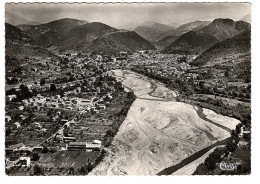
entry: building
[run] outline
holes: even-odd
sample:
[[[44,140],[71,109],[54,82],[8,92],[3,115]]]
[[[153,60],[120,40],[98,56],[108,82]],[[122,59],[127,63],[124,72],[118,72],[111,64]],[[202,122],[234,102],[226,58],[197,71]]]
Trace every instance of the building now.
[[[238,147],[242,149],[245,148],[247,148],[248,144],[248,142],[246,141],[239,141],[238,143]]]
[[[68,143],[66,148],[68,149],[66,150],[72,150],[70,151],[79,150],[84,150],[84,152],[87,148],[87,143],[85,142],[71,142],[69,143]]]
[[[69,142],[76,142],[76,138],[74,137],[63,137],[63,141],[68,143]]]
[[[9,146],[9,148],[14,149],[18,149],[25,146],[23,143],[19,143],[14,145]]]
[[[8,95],[7,98],[8,101],[10,102],[17,98],[17,96],[15,95]]]
[[[18,164],[25,167],[30,167],[30,166],[31,160],[30,162],[30,157],[20,157]]]
[[[89,106],[91,105],[91,100],[85,99],[78,99],[77,104],[79,106],[84,106],[82,107]]]
[[[100,150],[101,148],[101,141],[99,142],[98,143],[96,139],[95,141],[94,141],[91,143],[87,143],[86,147],[87,151],[91,151]]]
[[[5,121],[9,122],[11,119],[11,117],[9,116],[5,116]]]
[[[18,130],[21,126],[20,122],[15,122],[14,125],[15,125]]]
[[[10,155],[13,154],[13,149],[11,148],[5,148],[5,153],[6,155]]]
[[[34,146],[32,150],[32,152],[37,153],[41,153],[43,149],[43,146]]]

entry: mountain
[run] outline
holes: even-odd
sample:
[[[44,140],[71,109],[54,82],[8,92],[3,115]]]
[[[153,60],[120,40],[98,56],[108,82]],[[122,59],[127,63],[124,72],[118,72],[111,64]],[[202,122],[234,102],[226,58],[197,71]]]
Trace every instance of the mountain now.
[[[29,39],[29,37],[26,33],[15,26],[12,25],[8,23],[5,23],[5,37],[6,39],[15,40],[22,40]]]
[[[48,23],[34,26],[28,25],[20,25],[19,28],[28,34],[34,41],[34,43],[43,47],[48,47],[52,46],[52,48],[62,51],[73,50],[88,52],[108,52],[109,50],[114,51],[126,50],[127,51],[154,49],[154,46],[146,40],[138,35],[128,31],[123,30],[119,30],[105,24],[97,22],[88,23],[88,22],[82,20],[72,19],[65,18],[65,19],[56,20]]]
[[[179,53],[194,54],[198,55],[216,43],[232,37],[239,34],[240,33],[247,30],[250,30],[251,26],[250,24],[242,21],[238,21],[236,22],[230,19],[216,19],[206,26],[194,31],[190,31],[184,34],[177,39],[163,50],[163,52],[168,53]]]
[[[237,56],[238,55],[242,55],[251,51],[251,31],[245,31],[231,38],[217,43],[211,47],[195,59],[191,64],[192,65],[196,66],[211,65],[219,62],[220,61],[224,61],[226,60],[222,58],[228,58],[228,56],[233,57]]]
[[[28,25],[36,25],[41,23],[31,21],[17,15],[7,11],[5,13],[5,22],[13,25],[27,24]]]
[[[204,27],[210,23],[209,21],[193,21],[195,22],[190,22],[182,25],[175,29],[176,30],[170,31],[167,33],[165,34],[169,34],[174,33],[176,35],[181,35],[188,32],[189,31],[193,30],[199,27],[201,28]]]
[[[215,19],[214,21],[207,26],[204,27],[198,30],[197,29],[197,33],[202,34],[206,34],[214,36],[217,40],[221,41],[225,39],[230,38],[246,30],[249,30],[250,28],[250,24],[242,21],[238,21],[236,22],[231,19]]]
[[[5,64],[6,78],[11,77],[25,79],[27,84],[29,83],[33,84],[35,82],[35,78],[39,79],[47,76],[42,75],[38,74],[40,73],[34,74],[36,73],[31,70],[36,68],[39,71],[43,71],[47,73],[56,71],[49,71],[55,69],[50,69],[46,66],[39,64],[39,62],[50,58],[54,63],[55,61],[59,62],[63,61],[59,57],[55,55],[46,49],[37,45],[34,45],[33,40],[22,30],[17,27],[7,23],[5,25]],[[6,86],[6,89],[10,89],[10,86]],[[18,87],[21,84],[17,84]]]
[[[164,37],[164,33],[166,32],[174,29],[175,28],[164,24],[163,24],[151,22],[144,22],[144,23],[138,26],[134,29],[135,32],[141,36],[149,41],[154,42],[158,41],[159,40]]]
[[[99,53],[113,53],[121,51],[127,51],[129,52],[137,50],[152,50],[156,48],[152,44],[136,33],[132,31],[120,30],[114,28],[102,23],[95,22],[91,23],[81,26],[77,27],[64,34],[61,40],[60,45],[60,51],[75,50],[84,52]]]
[[[24,31],[30,36],[34,39],[35,43],[39,45],[44,47],[53,45],[57,45],[60,41],[61,38],[63,34],[76,27],[87,24],[89,22],[82,20],[72,19],[68,18],[64,18],[64,19],[55,20],[45,24],[35,25],[19,25],[18,27]]]
[[[95,22],[87,24],[80,26],[78,26],[74,28],[62,35],[61,39],[60,37],[59,45],[64,45],[62,46],[69,45],[73,45],[78,44],[82,42],[88,43],[91,42],[98,37],[112,32],[118,31],[118,30],[105,24],[103,24],[98,22]]]
[[[159,40],[157,44],[163,46],[167,46],[174,41],[180,36],[188,32],[188,31],[200,29],[200,28],[204,27],[210,23],[209,21],[194,21],[196,22],[192,22],[184,24],[173,30],[171,30],[165,33],[166,36],[160,40]]]
[[[246,15],[240,20],[248,23],[251,23],[251,15],[249,14]]]
[[[133,31],[122,32],[120,31],[121,32],[110,33],[112,34],[102,36],[97,39],[92,43],[90,48],[94,48],[93,51],[95,53],[101,53],[99,52],[108,53],[115,53],[121,51],[133,52],[137,50],[154,50],[155,48],[150,42],[146,40],[135,32]]]
[[[171,22],[173,23],[166,24],[172,27],[176,28],[180,26],[180,23],[175,22]]]
[[[33,39],[22,30],[17,27],[7,23],[5,23],[5,53],[6,57],[11,58],[16,58],[17,62],[19,62],[20,58],[37,57],[47,58],[51,56],[53,57],[53,54],[51,53],[47,50],[34,44]],[[15,67],[11,65],[19,65],[19,63],[16,63],[16,64],[12,62],[11,64],[7,62],[8,67]]]
[[[218,40],[212,36],[205,34],[199,34],[194,31],[190,31],[181,36],[171,44],[164,49],[163,52],[165,53],[184,54],[197,54],[201,53],[206,49],[212,45],[212,43],[216,43]]]

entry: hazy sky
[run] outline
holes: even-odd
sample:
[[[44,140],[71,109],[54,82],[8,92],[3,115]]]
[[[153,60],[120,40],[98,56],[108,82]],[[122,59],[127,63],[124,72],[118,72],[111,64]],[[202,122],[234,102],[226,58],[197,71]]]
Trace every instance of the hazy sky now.
[[[244,3],[166,3],[154,3],[146,4],[148,3],[138,4],[134,3],[130,4],[88,4],[84,3],[78,4],[55,4],[37,3],[31,4],[6,4],[6,11],[10,12],[32,21],[36,21],[42,23],[50,22],[50,21],[63,18],[72,18],[84,20],[91,22],[102,22],[114,27],[118,28],[133,29],[138,25],[145,21],[151,21],[168,24],[173,23],[184,23],[197,20],[212,20],[216,18],[230,18],[236,20],[240,20],[244,16],[251,13],[251,8],[250,4]]]

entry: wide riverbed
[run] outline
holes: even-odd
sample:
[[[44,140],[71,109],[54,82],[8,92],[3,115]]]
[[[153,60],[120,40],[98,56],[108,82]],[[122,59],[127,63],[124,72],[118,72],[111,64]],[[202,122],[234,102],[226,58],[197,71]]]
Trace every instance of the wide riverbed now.
[[[190,163],[195,153],[200,152],[201,156],[213,146],[219,142],[231,136],[227,128],[222,128],[226,125],[237,123],[238,121],[234,119],[220,118],[215,122],[202,118],[197,113],[198,108],[186,103],[174,101],[177,93],[166,88],[162,83],[130,71],[115,70],[110,73],[116,77],[118,81],[121,81],[126,90],[130,90],[134,92],[137,98],[132,105],[125,120],[120,127],[119,131],[116,136],[104,159],[89,175],[155,175],[169,167],[166,173],[177,170],[174,166],[179,164],[178,169],[183,167],[182,163]],[[188,175],[192,172],[189,168]],[[196,158],[198,160],[198,153]],[[185,172],[180,173],[185,174]]]

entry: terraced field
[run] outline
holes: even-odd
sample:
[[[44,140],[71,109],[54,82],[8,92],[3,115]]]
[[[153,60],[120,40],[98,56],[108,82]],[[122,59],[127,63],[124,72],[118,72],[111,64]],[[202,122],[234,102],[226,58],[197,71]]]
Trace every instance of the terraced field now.
[[[173,166],[190,157],[201,150],[208,147],[213,144],[228,138],[230,134],[227,130],[222,128],[226,122],[213,123],[205,118],[202,119],[197,112],[198,108],[186,103],[176,102],[174,98],[176,97],[177,93],[166,88],[159,82],[137,74],[127,71],[116,70],[111,73],[122,82],[126,90],[130,90],[134,92],[137,98],[130,109],[126,118],[120,128],[118,133],[115,137],[112,145],[109,149],[109,153],[104,159],[89,175],[155,175],[166,168]],[[233,119],[222,118],[218,121],[231,121],[233,125]],[[221,116],[219,114],[216,118]],[[215,119],[210,118],[214,121]],[[221,124],[221,126],[216,125]]]

